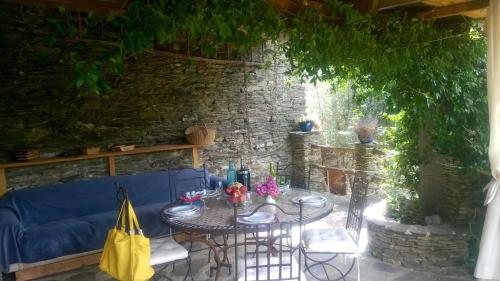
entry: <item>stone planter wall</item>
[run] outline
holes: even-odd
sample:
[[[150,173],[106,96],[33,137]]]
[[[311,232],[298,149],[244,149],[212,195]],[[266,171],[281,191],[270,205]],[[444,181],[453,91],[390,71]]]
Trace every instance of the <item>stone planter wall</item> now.
[[[186,59],[159,52],[148,53],[127,61],[124,75],[113,81],[113,90],[105,96],[79,96],[70,85],[74,78],[73,68],[64,62],[69,51],[42,47],[42,38],[35,33],[26,13],[22,16],[22,10],[9,4],[0,3],[0,9],[10,15],[0,19],[0,82],[0,126],[2,133],[0,140],[0,162],[11,162],[16,149],[31,147],[41,148],[43,156],[50,157],[65,151],[77,151],[86,146],[99,146],[104,150],[115,144],[134,144],[138,146],[184,143],[184,129],[194,124],[202,122],[217,129],[215,145],[201,149],[201,160],[213,173],[225,175],[228,158],[238,163],[240,156],[252,172],[252,182],[260,182],[267,173],[270,162],[288,163],[290,159],[288,133],[296,128],[294,120],[305,112],[305,93],[300,82],[286,75],[287,65],[277,61],[269,67],[239,62]],[[105,160],[91,160],[7,171],[7,187],[20,188],[50,183],[105,176],[107,170]],[[169,167],[190,166],[191,153],[181,151],[116,158],[117,174],[129,174],[163,170]],[[48,54],[45,63],[37,60],[40,49]],[[93,50],[91,46],[87,46],[90,55]]]
[[[365,212],[367,218],[369,249],[371,255],[386,262],[406,267],[422,269],[464,266],[463,265],[468,252],[468,241],[469,237],[466,231],[454,228],[448,225],[425,226],[400,224],[381,215],[382,205],[385,202],[369,206]]]
[[[313,149],[310,145],[316,142],[319,136],[320,132],[305,132],[295,131],[289,133],[291,147],[292,165],[292,186],[299,187],[303,187],[308,184],[309,174],[309,169],[311,164],[321,164],[321,151],[318,149]],[[324,171],[317,169],[311,169],[311,189],[321,191],[326,191],[326,181]]]

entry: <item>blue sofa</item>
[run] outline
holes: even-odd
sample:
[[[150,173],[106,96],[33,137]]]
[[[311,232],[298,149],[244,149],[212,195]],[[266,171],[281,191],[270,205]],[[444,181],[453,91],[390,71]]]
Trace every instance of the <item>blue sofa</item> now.
[[[192,169],[185,169],[125,176],[117,176],[30,188],[12,191],[0,199],[0,272],[9,272],[19,270],[19,264],[24,265],[80,253],[102,249],[108,230],[115,224],[118,211],[118,201],[116,195],[117,188],[115,183],[126,188],[130,199],[138,216],[141,227],[147,237],[155,237],[169,233],[169,228],[159,220],[160,209],[186,191],[192,190],[195,183],[188,179],[192,176],[199,176],[199,172]],[[177,193],[173,192],[171,175],[180,171],[185,180],[175,185]],[[206,172],[206,177],[212,189],[220,178]]]

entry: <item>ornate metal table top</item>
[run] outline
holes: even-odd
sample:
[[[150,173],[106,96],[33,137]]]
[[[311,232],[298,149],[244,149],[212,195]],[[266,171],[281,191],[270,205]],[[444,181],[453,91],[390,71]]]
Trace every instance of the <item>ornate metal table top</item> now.
[[[164,213],[165,209],[181,204],[177,201],[169,204],[164,207],[161,212],[161,220],[171,227],[181,230],[191,232],[216,234],[227,233],[234,230],[233,219],[233,208],[228,205],[225,198],[206,198],[207,208],[202,206],[198,214],[192,217],[186,218],[175,218],[173,219]],[[281,195],[276,204],[285,211],[291,213],[299,213],[299,206],[291,201],[293,197],[308,195],[321,195],[327,198],[326,203],[321,207],[304,206],[303,211],[303,223],[309,223],[320,219],[328,215],[333,210],[333,201],[329,194],[318,193],[302,189],[291,189],[286,193]],[[252,203],[238,210],[238,213],[244,213],[253,211],[255,207],[264,202],[264,198],[258,197],[253,191],[252,198]],[[277,220],[281,222],[298,222],[297,216],[284,215],[281,211],[276,210]]]

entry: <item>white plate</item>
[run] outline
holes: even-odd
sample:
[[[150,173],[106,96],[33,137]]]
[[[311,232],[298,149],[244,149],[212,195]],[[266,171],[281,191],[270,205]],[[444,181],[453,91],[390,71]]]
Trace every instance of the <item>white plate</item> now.
[[[319,206],[323,205],[327,200],[325,197],[317,195],[308,195],[306,196],[298,196],[291,199],[292,202],[298,204],[301,199],[304,205]]]
[[[219,191],[217,190],[206,190],[206,192],[203,196],[203,198],[209,198],[217,196],[219,193]]]
[[[272,222],[274,219],[274,214],[266,212],[257,212],[252,215],[248,217],[239,216],[238,219],[239,222],[244,223],[250,224],[267,223]]]
[[[173,216],[184,216],[193,214],[197,212],[200,208],[199,206],[193,205],[182,205],[178,206],[172,207],[164,211],[167,214]]]
[[[279,189],[281,193],[285,193],[289,191],[290,189],[290,185],[288,184],[284,185],[279,186]]]

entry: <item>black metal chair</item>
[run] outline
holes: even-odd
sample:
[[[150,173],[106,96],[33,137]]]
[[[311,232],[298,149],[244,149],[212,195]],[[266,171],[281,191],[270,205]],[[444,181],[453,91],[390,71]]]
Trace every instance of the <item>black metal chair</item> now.
[[[260,280],[306,280],[302,270],[302,255],[301,251],[296,251],[299,246],[296,247],[290,246],[296,244],[290,239],[296,239],[301,242],[301,230],[298,234],[298,238],[288,234],[292,232],[292,227],[298,227],[302,230],[302,214],[303,206],[301,201],[298,207],[298,212],[294,213],[288,212],[282,209],[277,205],[270,203],[263,203],[250,213],[244,214],[238,214],[238,208],[234,206],[234,220],[235,230],[234,234],[235,248],[235,280],[239,281]],[[243,222],[244,218],[247,218],[270,207],[274,209],[274,214],[272,221],[264,223],[255,223]],[[279,222],[275,213],[281,213],[289,218],[296,217],[288,222]],[[237,250],[243,246],[243,252],[240,256]],[[240,238],[243,238],[242,242],[238,243]],[[298,261],[293,255],[298,255]]]
[[[170,198],[171,197],[173,201],[178,199],[187,192],[196,191],[200,191],[204,189],[210,189],[210,186],[205,164],[200,168],[193,168],[169,169]],[[191,236],[194,233],[185,233],[188,237],[189,245],[187,251],[189,253],[191,253],[193,246]],[[176,242],[176,236],[181,232],[171,231],[170,236],[173,237],[174,242]],[[176,263],[172,262],[172,271],[175,271],[175,267]],[[191,272],[190,265],[190,260],[191,259],[187,260],[189,268],[189,273]]]
[[[169,178],[171,190],[171,198],[176,199],[183,195],[187,192],[193,191],[200,191],[204,189],[210,189],[209,181],[205,165],[201,168],[193,168],[173,169],[169,169]]]
[[[363,219],[363,214],[366,204],[366,197],[369,183],[366,173],[362,171],[356,171],[352,185],[352,192],[349,207],[347,220],[345,228],[342,227],[329,229],[308,229],[303,232],[303,243],[301,249],[304,255],[305,265],[305,271],[309,272],[311,276],[318,280],[346,280],[345,278],[352,270],[357,263],[358,275],[358,281],[360,274],[358,256],[358,245]],[[352,256],[352,262],[347,264],[345,268],[334,263],[339,256]],[[331,278],[328,269],[332,270],[336,277]],[[315,270],[318,269],[320,273]]]
[[[184,278],[185,281],[189,275],[192,281],[194,281],[191,268],[191,259],[188,250],[178,243],[171,237],[162,237],[160,238],[154,238],[150,239],[151,255],[151,260],[150,262],[151,266],[160,266],[160,269],[156,271],[153,277],[154,280],[161,280],[160,273],[164,271],[171,263],[174,271],[175,267],[175,263],[183,260],[187,263],[188,269]],[[162,276],[170,280],[172,280],[167,276]]]
[[[276,181],[279,186],[283,186],[288,185],[289,187],[298,188],[304,188],[302,187],[297,186],[296,182],[298,182],[299,172],[298,174],[299,169],[296,165],[292,164],[286,164],[278,162],[276,164]]]

